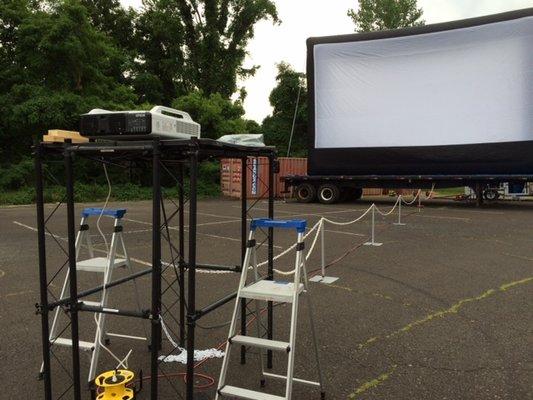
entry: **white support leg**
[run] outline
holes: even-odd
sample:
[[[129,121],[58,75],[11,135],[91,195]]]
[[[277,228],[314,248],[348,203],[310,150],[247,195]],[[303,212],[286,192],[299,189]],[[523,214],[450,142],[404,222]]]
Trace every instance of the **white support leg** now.
[[[375,204],[372,204],[372,218],[371,237],[371,241],[369,242],[364,243],[364,245],[369,246],[380,246],[384,243],[375,242],[375,208],[376,208]]]
[[[401,222],[402,203],[403,202],[402,195],[399,195],[398,202],[399,202],[398,205],[399,209],[398,216],[398,221],[393,224],[395,225],[402,226],[407,224]]]
[[[320,229],[321,251],[321,275],[316,275],[309,279],[308,281],[321,283],[326,284],[330,284],[338,280],[338,277],[330,277],[326,276],[325,267],[325,241],[324,234],[325,230],[324,225],[324,220],[322,220],[320,225],[318,229]]]

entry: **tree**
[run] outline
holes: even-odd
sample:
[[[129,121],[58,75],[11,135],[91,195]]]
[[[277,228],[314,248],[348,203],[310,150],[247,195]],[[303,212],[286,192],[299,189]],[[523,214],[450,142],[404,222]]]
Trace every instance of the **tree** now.
[[[347,14],[354,21],[356,32],[367,32],[423,25],[425,21],[421,20],[423,12],[422,8],[418,8],[417,4],[417,0],[359,0],[358,10],[349,9]]]
[[[202,132],[202,137],[216,139],[223,135],[229,134],[258,133],[259,127],[257,123],[243,118],[245,112],[240,100],[234,101],[224,98],[220,93],[211,94],[206,96],[201,91],[196,91],[180,97],[173,102],[173,107],[188,112],[195,121],[201,124]]]
[[[144,0],[143,4],[144,8],[135,23],[138,49],[138,60],[135,70],[133,85],[140,101],[168,105],[178,96],[186,94],[188,90],[186,86],[183,72],[185,68],[184,39],[184,31],[181,21],[181,17],[174,0]]]
[[[286,154],[288,148],[296,104],[298,97],[298,93],[300,90],[299,99],[294,128],[294,132],[291,147],[291,155],[296,155],[305,156],[307,147],[307,104],[306,100],[307,94],[307,89],[305,83],[305,74],[297,72],[287,63],[283,62],[277,65],[278,71],[276,78],[277,85],[271,92],[269,98],[270,103],[273,108],[272,114],[263,120],[262,129],[267,144],[276,146],[280,154]]]
[[[225,99],[237,92],[237,79],[252,76],[258,67],[244,68],[243,64],[246,56],[246,46],[254,34],[254,27],[257,22],[267,19],[278,22],[276,7],[272,0],[144,0],[144,11],[137,24],[140,43],[139,55],[141,60],[138,75],[141,84],[135,84],[137,91],[147,98],[158,96],[157,88],[161,87],[160,97],[164,103],[168,103],[173,91],[175,98],[197,89],[207,96],[219,92]]]
[[[119,0],[80,0],[81,4],[86,8],[93,27],[105,34],[114,41],[118,48],[131,50],[135,48],[134,35],[134,21],[136,17],[136,11],[131,7],[127,9],[122,6]]]
[[[0,43],[3,52],[9,55],[5,60],[2,56],[0,75],[0,112],[3,117],[0,121],[0,138],[3,144],[2,161],[16,161],[24,154],[28,154],[33,137],[42,136],[48,129],[57,128],[77,130],[79,115],[97,107],[115,109],[133,107],[135,97],[130,88],[116,81],[116,66],[124,63],[124,56],[107,37],[93,28],[84,7],[76,0],[66,0],[51,4],[49,8],[41,8],[28,1],[12,0],[7,6],[0,8],[2,21],[8,18],[13,27],[7,39]]]

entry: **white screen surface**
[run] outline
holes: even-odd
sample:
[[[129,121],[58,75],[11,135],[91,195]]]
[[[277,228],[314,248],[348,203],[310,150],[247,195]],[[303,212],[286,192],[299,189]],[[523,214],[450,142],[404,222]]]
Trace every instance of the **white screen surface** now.
[[[346,148],[424,146],[506,142],[533,140],[533,17],[452,30],[393,38],[353,42],[315,44],[314,49],[315,148]]]

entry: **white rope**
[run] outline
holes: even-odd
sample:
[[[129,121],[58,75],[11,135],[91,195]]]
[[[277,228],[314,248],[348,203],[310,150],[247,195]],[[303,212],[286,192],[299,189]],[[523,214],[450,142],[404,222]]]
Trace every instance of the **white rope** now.
[[[385,213],[381,211],[375,203],[373,205],[378,213],[383,216],[387,216],[393,213],[401,200],[402,196],[400,194],[397,199],[392,209],[389,211]]]
[[[166,356],[164,355],[159,356],[158,360],[165,362],[178,362],[182,364],[187,364],[187,350],[179,346],[170,334],[170,333],[163,320],[162,316],[160,314],[160,321],[162,330],[169,341],[174,348],[180,350],[180,353],[176,355],[171,354]],[[211,349],[201,350],[194,350],[193,357],[194,361],[201,361],[208,358],[221,358],[225,356],[225,352],[212,347]]]
[[[281,253],[275,256],[272,261],[274,261],[289,253],[290,251],[296,247],[297,243],[295,243]],[[321,222],[320,219],[303,237],[304,241],[315,229],[317,229]],[[268,260],[267,260],[263,262],[262,262],[257,265],[258,268],[264,266],[268,264]],[[249,267],[250,270],[253,267]]]
[[[312,242],[311,246],[305,257],[306,260],[308,260],[314,250],[316,244],[318,240],[318,238],[321,232],[321,229],[323,229],[323,224],[322,220],[319,220],[319,227]],[[288,271],[284,271],[276,269],[273,269],[273,271],[283,276],[289,276],[294,274],[295,273],[295,269],[290,270]],[[308,234],[312,232],[311,230]]]
[[[320,219],[331,224],[339,226],[345,226],[353,224],[360,221],[362,219],[371,211],[374,206],[374,204],[372,204],[363,214],[356,219],[351,221],[345,222],[337,222],[323,217]]]
[[[406,205],[412,205],[419,197],[421,193],[421,189],[419,189],[416,195],[413,199],[412,201],[408,202],[403,199],[403,196],[402,199],[403,203]]]
[[[100,326],[97,314],[100,314],[95,312],[93,317],[96,325],[97,326],[96,335],[99,345],[113,357],[118,363],[116,368],[118,369],[121,365],[124,369],[128,369],[127,361],[132,352],[131,349],[123,359],[121,359],[112,352],[102,341],[102,336],[101,334],[102,330]],[[110,251],[108,243],[106,238],[104,234],[99,225],[100,221],[109,202],[111,195],[112,191],[112,187],[105,163],[102,163],[107,183],[108,189],[108,193],[106,199],[96,223],[97,229],[104,241],[104,242],[106,248],[107,256],[108,261],[110,256]],[[102,291],[102,299],[105,299],[107,289],[104,284]],[[107,281],[107,275],[110,271],[106,270],[105,275],[105,281]]]
[[[105,163],[102,163],[108,187],[108,192],[104,205],[101,210],[100,214],[97,220],[96,225],[98,231],[103,240],[105,245],[106,251],[108,254],[108,258],[109,256],[109,248],[107,240],[105,235],[102,230],[100,226],[100,221],[107,206],[112,192],[112,188]]]

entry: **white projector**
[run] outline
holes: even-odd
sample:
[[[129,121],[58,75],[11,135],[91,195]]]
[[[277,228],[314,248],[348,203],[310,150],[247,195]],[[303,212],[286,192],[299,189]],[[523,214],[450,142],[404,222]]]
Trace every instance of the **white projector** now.
[[[100,109],[93,109],[89,113],[81,115],[80,126],[80,131],[81,135],[90,137],[115,136],[131,136],[152,135],[176,139],[190,139],[191,137],[200,138],[200,124],[194,122],[188,113],[163,106],[157,106],[148,111],[111,111]]]

